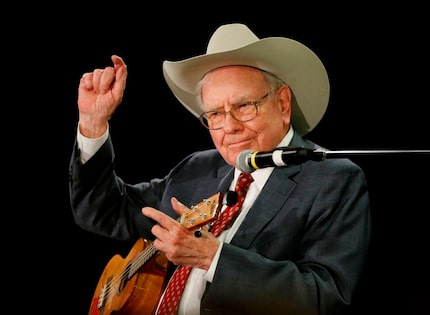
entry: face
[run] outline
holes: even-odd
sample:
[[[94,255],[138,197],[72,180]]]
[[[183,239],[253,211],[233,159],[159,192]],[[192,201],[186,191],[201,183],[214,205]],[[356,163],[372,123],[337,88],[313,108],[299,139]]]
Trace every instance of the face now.
[[[290,126],[291,102],[291,93],[289,88],[285,86],[275,91],[263,100],[258,106],[258,116],[248,122],[242,122],[235,120],[231,115],[227,114],[222,128],[209,131],[215,146],[228,164],[235,165],[237,156],[244,150],[261,151],[268,151],[276,147],[286,134]],[[265,80],[262,72],[251,67],[243,66],[229,66],[216,69],[207,74],[204,79],[201,94],[204,112],[213,110],[229,112],[233,105],[246,101],[256,101],[265,95],[270,91],[270,87]]]

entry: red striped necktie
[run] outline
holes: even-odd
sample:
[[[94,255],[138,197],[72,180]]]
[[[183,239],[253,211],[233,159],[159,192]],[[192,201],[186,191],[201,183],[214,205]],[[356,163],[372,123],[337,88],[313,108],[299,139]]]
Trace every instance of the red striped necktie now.
[[[179,266],[174,273],[167,286],[161,301],[157,315],[176,315],[179,305],[180,299],[184,290],[186,282],[192,268],[191,266]],[[236,184],[235,190],[238,194],[237,202],[233,205],[226,207],[219,217],[214,223],[212,227],[212,234],[217,237],[224,229],[232,223],[237,216],[241,208],[250,184],[253,180],[251,174],[241,173]]]

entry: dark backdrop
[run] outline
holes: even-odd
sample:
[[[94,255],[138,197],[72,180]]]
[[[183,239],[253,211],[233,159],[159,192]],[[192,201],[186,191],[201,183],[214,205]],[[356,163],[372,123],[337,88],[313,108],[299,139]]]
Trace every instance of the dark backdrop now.
[[[18,192],[16,214],[31,227],[26,233],[20,228],[14,229],[14,239],[25,233],[25,245],[20,241],[14,249],[25,255],[26,277],[31,276],[35,302],[32,307],[51,309],[59,302],[70,314],[86,314],[97,282],[106,263],[115,254],[126,255],[133,244],[109,240],[84,231],[74,224],[68,200],[68,161],[74,141],[77,115],[76,105],[77,87],[81,74],[110,64],[110,54],[120,54],[129,66],[129,77],[123,104],[111,120],[112,135],[117,157],[117,172],[124,180],[132,183],[162,176],[188,153],[213,147],[208,133],[190,113],[184,109],[172,95],[162,77],[161,64],[164,59],[179,60],[204,53],[210,36],[221,23],[244,22],[260,37],[285,36],[301,41],[315,52],[326,66],[331,82],[331,97],[327,113],[321,122],[307,137],[330,149],[430,149],[427,117],[428,107],[428,72],[427,23],[417,6],[388,7],[378,12],[371,6],[349,4],[349,8],[330,8],[308,4],[300,8],[263,3],[251,10],[247,2],[241,9],[234,11],[227,5],[189,7],[158,4],[156,9],[119,5],[106,8],[77,4],[60,8],[37,8],[42,11],[50,9],[55,13],[36,15],[29,11],[18,15],[14,22],[29,25],[4,49],[19,59],[20,68],[10,72],[18,79],[7,77],[15,88],[13,106],[15,119],[5,119],[14,126],[6,135],[15,145],[8,153],[14,158],[18,149],[24,149],[19,166],[14,172],[12,190]],[[428,230],[429,156],[416,155],[396,156],[379,156],[351,157],[364,169],[369,181],[374,229],[368,269],[353,308],[355,315],[374,310],[383,313],[400,310],[418,314],[430,297],[427,254]],[[16,133],[22,125],[28,126],[23,138]],[[24,116],[30,123],[16,119]],[[43,283],[48,289],[39,290]]]

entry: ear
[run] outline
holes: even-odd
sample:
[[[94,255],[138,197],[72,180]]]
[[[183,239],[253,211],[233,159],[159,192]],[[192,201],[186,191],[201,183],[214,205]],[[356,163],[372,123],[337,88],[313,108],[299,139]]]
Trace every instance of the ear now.
[[[280,106],[280,110],[286,123],[290,124],[291,110],[291,103],[292,95],[291,90],[289,86],[285,85],[280,88],[276,91],[277,94],[277,98],[278,106]]]

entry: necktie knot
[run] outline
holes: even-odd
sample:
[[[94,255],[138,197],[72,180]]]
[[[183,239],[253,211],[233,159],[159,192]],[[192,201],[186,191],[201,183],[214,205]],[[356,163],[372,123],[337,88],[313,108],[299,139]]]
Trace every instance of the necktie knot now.
[[[242,172],[239,176],[236,184],[235,191],[240,192],[244,192],[246,193],[249,187],[249,186],[253,180],[253,178],[251,174],[244,173]]]

